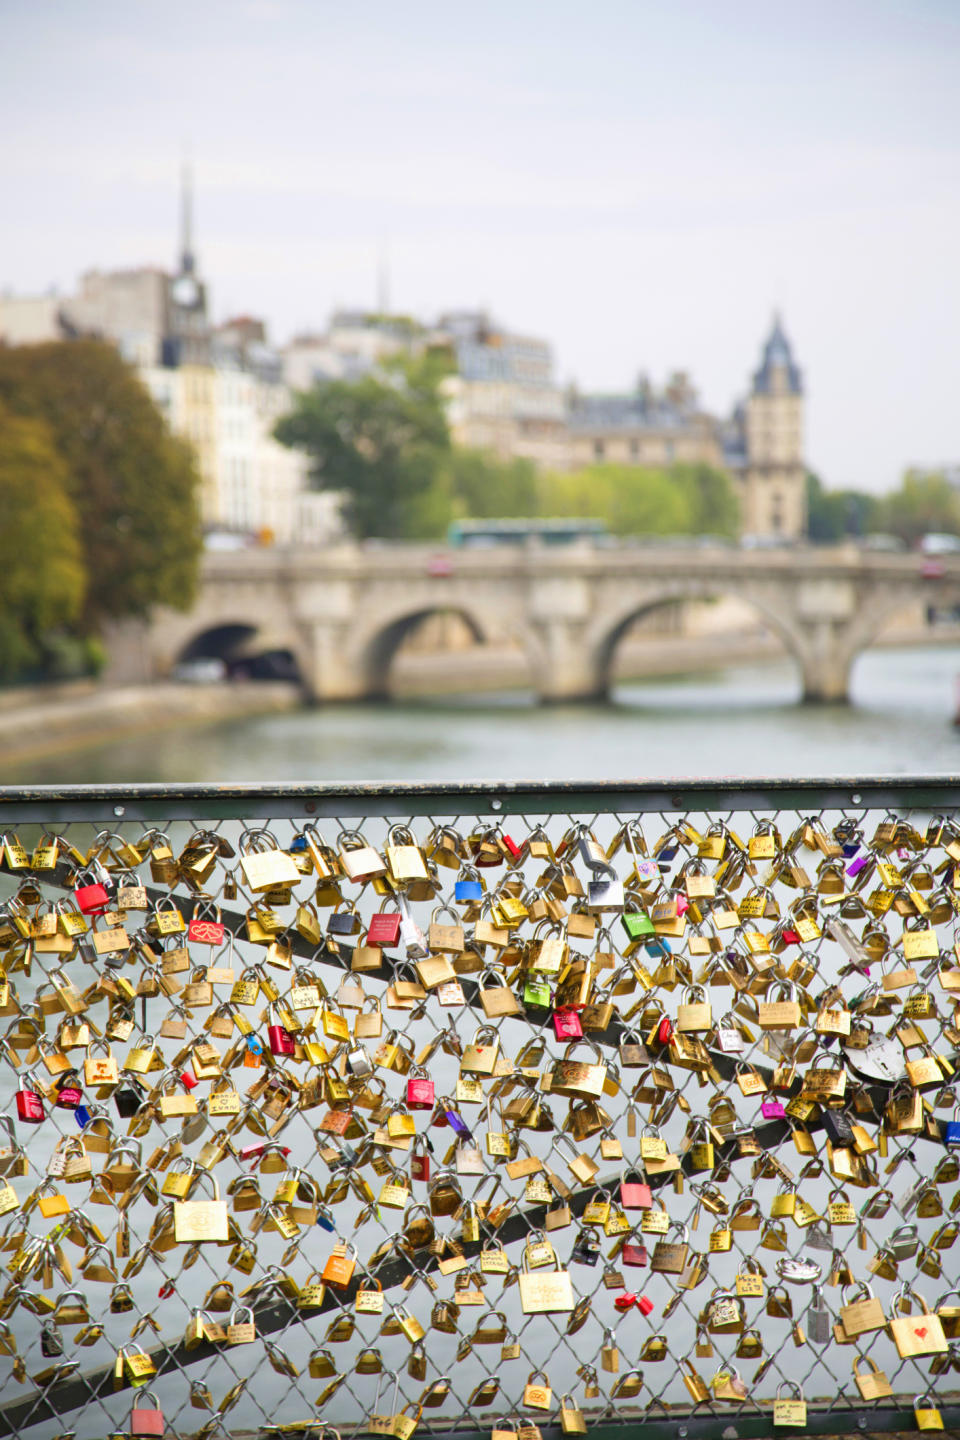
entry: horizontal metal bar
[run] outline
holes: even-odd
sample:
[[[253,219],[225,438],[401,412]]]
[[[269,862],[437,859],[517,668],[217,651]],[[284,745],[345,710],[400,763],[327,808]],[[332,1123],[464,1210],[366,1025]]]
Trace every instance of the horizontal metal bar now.
[[[772,1405],[761,1412],[750,1409],[749,1402],[743,1411],[734,1406],[708,1414],[685,1406],[671,1406],[669,1414],[647,1419],[641,1409],[633,1419],[593,1423],[589,1410],[584,1409],[590,1440],[783,1440],[784,1436],[801,1433],[795,1429],[773,1428]],[[873,1408],[865,1405],[853,1407],[840,1402],[817,1406],[808,1402],[807,1421],[802,1433],[835,1437],[857,1436],[857,1440],[872,1433],[913,1433],[917,1427],[912,1403]],[[431,1440],[489,1440],[490,1431],[465,1429],[441,1433],[431,1432]],[[946,1434],[960,1434],[960,1405],[940,1404]],[[310,1434],[309,1428],[297,1431],[292,1425],[261,1431],[262,1436]],[[539,1425],[543,1440],[563,1440],[563,1432],[559,1425]]]
[[[166,819],[284,818],[383,815],[398,812],[414,816],[442,816],[467,812],[497,816],[605,811],[632,813],[720,810],[891,809],[897,807],[947,809],[960,806],[960,775],[908,777],[730,778],[720,781],[677,779],[649,781],[470,781],[466,782],[216,786],[209,784],[0,787],[0,820],[1,824],[136,820],[152,823]]]

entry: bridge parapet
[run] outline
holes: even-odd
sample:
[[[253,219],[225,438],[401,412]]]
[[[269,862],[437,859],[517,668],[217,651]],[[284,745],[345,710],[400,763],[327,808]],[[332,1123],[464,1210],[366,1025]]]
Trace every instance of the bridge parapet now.
[[[205,555],[199,599],[191,614],[159,613],[142,638],[146,663],[152,674],[166,673],[196,635],[224,626],[246,626],[267,634],[294,654],[308,694],[317,701],[352,700],[386,695],[391,658],[410,630],[431,612],[457,611],[479,639],[514,637],[526,650],[536,692],[546,700],[578,700],[607,694],[615,646],[637,618],[664,604],[730,595],[749,603],[798,663],[807,701],[845,700],[852,662],[897,610],[913,604],[960,600],[960,561],[945,559],[936,575],[925,574],[921,556],[865,553],[852,547],[741,551],[731,547],[580,544],[561,549],[497,547],[449,552],[431,546],[386,544],[372,548],[346,544],[325,550],[269,549]]]

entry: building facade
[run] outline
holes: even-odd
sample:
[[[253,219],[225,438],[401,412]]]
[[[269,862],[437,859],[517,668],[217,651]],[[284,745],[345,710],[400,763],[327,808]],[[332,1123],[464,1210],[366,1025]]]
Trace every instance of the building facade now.
[[[568,412],[568,467],[576,469],[600,463],[662,467],[677,463],[702,463],[726,470],[734,480],[740,504],[742,533],[794,540],[806,531],[806,466],[804,456],[804,395],[802,377],[779,318],[775,318],[748,395],[726,422],[703,411],[685,373],[675,373],[660,393],[643,376],[632,394],[594,395],[571,394]]]

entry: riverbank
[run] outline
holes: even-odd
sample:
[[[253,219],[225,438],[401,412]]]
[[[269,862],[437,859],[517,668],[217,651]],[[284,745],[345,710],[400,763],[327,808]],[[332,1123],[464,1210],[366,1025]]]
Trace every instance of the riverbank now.
[[[303,703],[299,687],[286,682],[243,682],[203,685],[161,682],[150,685],[109,688],[85,681],[46,688],[34,687],[25,691],[5,691],[0,698],[0,754],[3,764],[119,741],[139,734],[214,723],[295,709]]]

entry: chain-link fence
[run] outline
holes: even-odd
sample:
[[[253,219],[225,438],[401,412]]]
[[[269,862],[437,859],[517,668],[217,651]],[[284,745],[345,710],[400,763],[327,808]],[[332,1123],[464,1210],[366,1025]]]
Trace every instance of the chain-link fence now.
[[[277,1427],[355,1435],[478,1434],[533,1440],[541,1432],[700,1436],[891,1431],[959,1424],[960,1294],[955,1288],[960,1195],[960,1111],[954,1121],[960,955],[960,783],[925,781],[651,787],[155,788],[1,791],[0,1054],[7,1117],[0,1157],[0,1434],[233,1434]]]

